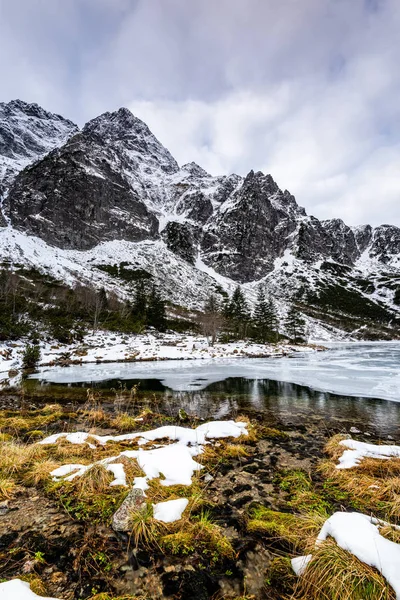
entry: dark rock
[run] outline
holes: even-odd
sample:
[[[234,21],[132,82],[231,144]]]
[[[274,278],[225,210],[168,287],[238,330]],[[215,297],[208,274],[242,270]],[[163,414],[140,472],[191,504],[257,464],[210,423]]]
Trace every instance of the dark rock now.
[[[168,248],[173,252],[184,260],[192,264],[194,264],[198,250],[199,230],[196,228],[186,223],[173,222],[169,222],[161,234]]]
[[[166,573],[162,576],[164,596],[180,600],[207,600],[218,591],[218,586],[209,573],[203,570],[189,570],[178,573],[174,572]]]

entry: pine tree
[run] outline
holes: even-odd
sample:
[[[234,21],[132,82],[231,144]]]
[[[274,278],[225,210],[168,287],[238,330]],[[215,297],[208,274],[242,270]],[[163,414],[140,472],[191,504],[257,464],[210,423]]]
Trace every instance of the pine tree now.
[[[291,340],[301,342],[305,342],[306,328],[306,322],[301,316],[293,305],[289,309],[287,315],[285,323],[286,330],[288,335]]]
[[[229,320],[234,331],[239,337],[245,336],[247,332],[247,328],[250,320],[250,313],[248,305],[240,286],[237,286],[233,294],[226,311],[226,315]]]
[[[165,301],[161,297],[155,285],[153,285],[148,301],[147,312],[147,321],[148,325],[155,327],[158,331],[165,331],[167,324],[166,316]]]
[[[270,341],[276,341],[278,336],[278,321],[275,306],[273,300],[270,298],[266,298],[264,290],[261,285],[258,290],[257,299],[252,320],[256,339],[264,343]]]
[[[268,311],[267,315],[267,322],[269,330],[269,340],[276,342],[279,336],[279,321],[275,304],[272,298],[268,297],[267,306]]]
[[[148,305],[145,285],[143,279],[139,279],[136,283],[135,288],[134,300],[132,310],[134,316],[137,320],[142,321],[146,321],[147,303]]]

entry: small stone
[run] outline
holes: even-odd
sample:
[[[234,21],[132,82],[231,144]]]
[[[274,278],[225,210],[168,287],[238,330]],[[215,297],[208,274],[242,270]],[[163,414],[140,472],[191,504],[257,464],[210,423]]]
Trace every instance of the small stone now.
[[[214,481],[214,477],[209,473],[206,473],[204,477],[204,482],[209,483],[209,482]]]
[[[361,433],[361,431],[355,427],[353,426],[349,429],[350,433],[357,434]]]
[[[130,530],[130,516],[131,512],[143,510],[145,503],[144,494],[142,490],[138,488],[132,488],[131,490],[119,508],[114,514],[112,520],[112,527],[115,531],[122,532],[126,532]]]
[[[2,516],[6,515],[9,511],[10,510],[8,506],[8,500],[6,500],[1,502],[0,503],[0,516]]]

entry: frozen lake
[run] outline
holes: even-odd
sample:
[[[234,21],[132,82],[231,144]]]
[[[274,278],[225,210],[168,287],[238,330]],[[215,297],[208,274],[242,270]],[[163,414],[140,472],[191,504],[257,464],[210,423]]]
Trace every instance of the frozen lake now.
[[[331,344],[327,351],[302,353],[295,357],[264,359],[229,359],[170,361],[127,363],[92,364],[79,366],[42,368],[30,377],[41,381],[56,384],[94,384],[112,380],[135,381],[158,380],[167,388],[175,392],[204,390],[211,384],[233,378],[242,378],[254,381],[261,380],[270,380],[306,386],[314,390],[346,396],[381,399],[400,402],[400,342],[392,343],[367,343]]]

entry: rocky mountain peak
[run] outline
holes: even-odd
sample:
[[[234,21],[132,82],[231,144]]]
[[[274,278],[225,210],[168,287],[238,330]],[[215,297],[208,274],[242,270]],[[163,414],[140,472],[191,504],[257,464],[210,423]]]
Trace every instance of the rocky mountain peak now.
[[[206,171],[196,163],[192,161],[192,162],[184,164],[181,168],[181,170],[186,172],[195,177],[199,177],[202,178],[206,177],[210,177],[209,173]]]
[[[80,129],[69,120],[45,110],[36,104],[29,104],[20,100],[13,100],[8,103],[0,103],[0,197],[11,184],[17,173],[30,164],[41,158],[50,151],[60,146]]]
[[[58,114],[52,113],[42,108],[36,103],[28,103],[19,99],[15,99],[7,103],[0,103],[0,114],[2,117],[23,116],[39,119],[57,122],[68,123],[72,129],[78,130],[78,127],[71,121]]]
[[[154,167],[167,173],[173,173],[179,170],[178,164],[169,152],[159,141],[153,134],[145,123],[135,116],[126,108],[121,108],[114,112],[107,112],[88,122],[83,128],[82,133],[85,136],[94,136],[100,138],[105,144],[109,144],[119,152],[130,152],[137,159],[141,161],[146,161]]]

